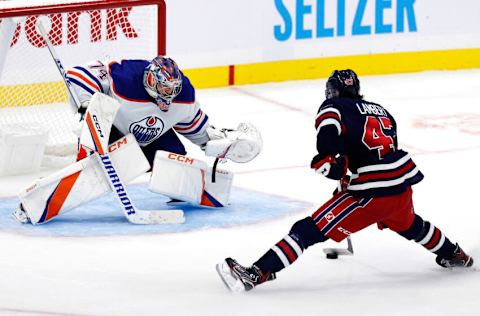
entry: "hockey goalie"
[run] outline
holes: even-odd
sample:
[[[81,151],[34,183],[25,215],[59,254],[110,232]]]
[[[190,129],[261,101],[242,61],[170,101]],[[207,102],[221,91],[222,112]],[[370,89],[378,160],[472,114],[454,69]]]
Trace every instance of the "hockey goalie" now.
[[[206,155],[239,163],[249,162],[259,154],[262,148],[262,141],[259,131],[250,123],[240,123],[236,129],[218,129],[211,125],[208,116],[204,113],[195,97],[195,88],[171,58],[160,56],[150,60],[125,60],[107,63],[98,61],[69,69],[66,73],[66,79],[70,84],[71,100],[83,118],[77,157],[77,162],[47,177],[37,180],[19,194],[20,206],[13,214],[16,219],[23,223],[41,224],[49,221],[59,215],[112,191],[117,195],[126,215],[130,215],[130,201],[123,183],[127,183],[147,171],[152,171],[149,187],[151,191],[165,195],[173,199],[211,207],[222,207],[228,202],[233,174],[225,170],[213,170],[203,161],[187,157],[185,148],[178,136],[180,134],[201,148]],[[138,223],[151,223],[146,219]]]

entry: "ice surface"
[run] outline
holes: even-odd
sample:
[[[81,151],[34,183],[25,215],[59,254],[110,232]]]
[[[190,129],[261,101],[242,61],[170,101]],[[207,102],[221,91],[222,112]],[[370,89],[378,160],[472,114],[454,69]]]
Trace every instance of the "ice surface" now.
[[[322,248],[335,245],[331,243],[310,247],[295,264],[278,274],[278,279],[247,293],[235,295],[227,291],[215,272],[215,264],[228,255],[242,263],[250,264],[287,234],[293,222],[314,212],[314,207],[285,217],[272,213],[270,221],[219,228],[202,229],[179,233],[119,234],[86,237],[34,236],[11,232],[0,225],[0,315],[321,315],[480,315],[480,274],[476,271],[447,271],[435,265],[434,256],[413,242],[409,242],[389,231],[380,231],[372,227],[353,235],[354,256],[331,260],[326,260]],[[401,147],[409,151],[427,178],[414,188],[416,210],[423,218],[432,222],[480,262],[479,212],[476,198],[480,147],[480,70],[433,72],[385,76],[361,77],[362,91],[366,98],[384,105],[397,119]],[[236,171],[235,186],[319,206],[330,196],[335,184],[312,172],[308,166],[315,149],[314,115],[323,97],[324,79],[205,90],[198,91],[198,97],[213,123],[220,127],[235,127],[241,121],[248,121],[258,125],[264,137],[264,151],[254,162],[244,165],[228,163],[225,167]],[[32,179],[8,177],[0,180],[1,195],[11,198],[17,189]],[[262,205],[276,206],[273,200],[258,203],[253,207],[262,213]],[[190,155],[201,157],[200,151],[190,145]]]
[[[141,210],[153,210],[157,209],[168,210],[183,209],[186,220],[182,225],[177,224],[161,225],[134,225],[130,224],[117,204],[116,198],[111,194],[98,198],[57,217],[47,224],[34,226],[28,225],[19,225],[10,215],[19,203],[19,198],[8,198],[0,199],[0,230],[32,236],[70,237],[137,235],[186,232],[195,230],[252,224],[298,213],[312,207],[312,204],[284,197],[233,187],[228,205],[222,208],[200,207],[185,202],[172,204],[166,204],[170,199],[165,196],[149,191],[146,184],[130,185],[128,191],[135,205]]]

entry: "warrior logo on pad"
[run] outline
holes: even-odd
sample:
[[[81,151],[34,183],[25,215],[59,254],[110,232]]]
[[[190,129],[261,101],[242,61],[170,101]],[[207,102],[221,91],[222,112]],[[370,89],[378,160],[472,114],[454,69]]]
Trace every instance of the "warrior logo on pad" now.
[[[149,116],[139,121],[132,123],[129,128],[129,132],[133,134],[140,145],[146,145],[152,142],[161,136],[162,132],[164,128],[164,124],[162,120],[155,116]]]

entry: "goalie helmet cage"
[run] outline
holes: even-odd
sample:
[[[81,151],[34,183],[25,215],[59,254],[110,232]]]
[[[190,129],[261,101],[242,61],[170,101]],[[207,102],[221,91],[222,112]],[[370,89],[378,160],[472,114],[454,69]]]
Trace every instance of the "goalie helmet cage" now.
[[[166,52],[166,8],[164,0],[97,0],[93,1],[23,0],[25,1],[0,2],[0,125],[13,124],[27,127],[31,125],[40,126],[48,130],[46,154],[53,156],[65,156],[74,155],[76,151],[77,137],[72,130],[76,127],[78,119],[72,112],[65,86],[53,60],[50,56],[45,42],[38,29],[38,21],[41,21],[64,66],[68,68],[95,60],[150,59]]]

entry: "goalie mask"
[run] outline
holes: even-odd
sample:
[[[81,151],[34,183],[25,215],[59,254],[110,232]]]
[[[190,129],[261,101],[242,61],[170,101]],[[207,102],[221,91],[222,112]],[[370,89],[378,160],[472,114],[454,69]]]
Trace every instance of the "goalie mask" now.
[[[168,111],[170,103],[181,92],[182,86],[182,75],[176,63],[171,58],[160,56],[158,56],[145,68],[143,81],[145,89],[150,96],[155,99],[158,105],[162,111]]]
[[[362,99],[362,97],[359,93],[360,89],[360,85],[359,80],[355,72],[349,68],[345,70],[336,70],[332,73],[328,79],[326,84],[325,95],[328,100],[335,97],[345,97],[358,99]]]

